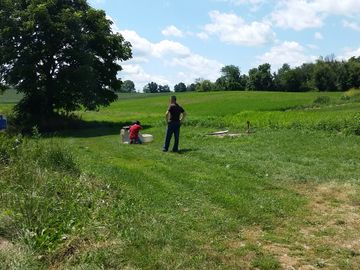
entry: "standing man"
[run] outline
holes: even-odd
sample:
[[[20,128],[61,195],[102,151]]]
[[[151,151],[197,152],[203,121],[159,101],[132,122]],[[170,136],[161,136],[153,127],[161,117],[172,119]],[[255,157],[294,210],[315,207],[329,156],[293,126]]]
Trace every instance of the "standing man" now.
[[[167,126],[165,142],[163,148],[163,152],[167,152],[169,147],[172,134],[174,134],[174,139],[175,139],[172,151],[174,152],[178,152],[179,150],[179,143],[180,127],[183,120],[185,119],[186,113],[182,107],[176,103],[176,96],[171,96],[170,101],[170,105],[165,115]]]

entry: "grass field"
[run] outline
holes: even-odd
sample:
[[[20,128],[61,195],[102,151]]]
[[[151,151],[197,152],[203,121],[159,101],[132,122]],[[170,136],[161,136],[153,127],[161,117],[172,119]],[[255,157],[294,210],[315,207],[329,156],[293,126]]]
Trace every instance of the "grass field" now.
[[[180,153],[165,153],[161,151],[165,130],[164,116],[168,100],[168,95],[124,96],[110,106],[97,112],[79,112],[83,120],[94,123],[86,129],[61,131],[50,136],[35,133],[32,138],[19,138],[21,142],[15,142],[15,138],[0,137],[0,165],[0,269],[331,269],[360,269],[360,135],[359,100],[341,100],[342,93],[310,93],[213,92],[179,94],[178,99],[189,115],[181,131]],[[142,145],[125,145],[120,143],[119,132],[121,126],[134,120],[140,120],[145,128],[144,133],[154,134],[154,142]],[[225,128],[240,133],[238,137],[216,138],[205,134]],[[9,111],[16,99],[0,98],[0,111]],[[320,96],[329,96],[324,104],[315,102]],[[251,133],[245,133],[247,120],[251,122]]]

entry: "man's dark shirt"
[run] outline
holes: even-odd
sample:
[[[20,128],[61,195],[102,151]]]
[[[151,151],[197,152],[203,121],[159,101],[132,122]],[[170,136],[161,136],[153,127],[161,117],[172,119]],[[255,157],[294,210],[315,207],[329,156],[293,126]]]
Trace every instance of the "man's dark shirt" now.
[[[185,112],[183,108],[176,103],[175,104],[171,104],[168,109],[168,110],[170,113],[170,122],[175,122],[180,120],[180,114]]]

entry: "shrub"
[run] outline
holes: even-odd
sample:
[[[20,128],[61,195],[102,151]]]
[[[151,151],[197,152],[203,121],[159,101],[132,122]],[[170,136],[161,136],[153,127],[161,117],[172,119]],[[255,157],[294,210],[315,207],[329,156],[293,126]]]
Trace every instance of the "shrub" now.
[[[360,135],[360,113],[358,113],[354,116],[353,121],[352,121],[347,124],[346,128],[344,128],[344,133],[348,135],[352,134],[359,135]]]
[[[346,100],[360,99],[360,89],[352,88],[351,89],[345,92],[341,98],[341,99]]]
[[[318,97],[312,102],[316,105],[326,105],[330,103],[330,97],[326,96],[320,96]]]

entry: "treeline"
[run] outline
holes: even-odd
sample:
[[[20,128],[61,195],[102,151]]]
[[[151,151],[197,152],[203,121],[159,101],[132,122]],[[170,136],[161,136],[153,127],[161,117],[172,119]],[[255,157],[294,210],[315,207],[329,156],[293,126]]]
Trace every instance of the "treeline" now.
[[[229,65],[222,67],[221,72],[221,76],[214,82],[200,78],[195,80],[195,82],[187,85],[181,82],[174,86],[174,92],[198,91],[200,92],[215,91],[272,91],[295,92],[318,91],[345,91],[354,88],[360,88],[360,57],[353,57],[346,61],[337,61],[334,56],[328,56],[324,58],[320,57],[315,63],[306,63],[298,67],[292,68],[287,64],[284,64],[277,72],[271,73],[271,64],[265,63],[249,70],[248,74],[241,74],[239,66]],[[159,85],[153,81],[143,87],[143,92],[149,93],[171,92],[168,85]],[[122,89],[123,92],[135,92],[135,87],[133,81],[124,81]]]

